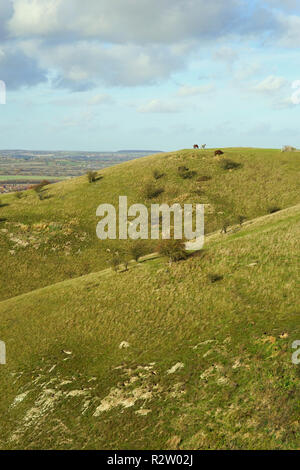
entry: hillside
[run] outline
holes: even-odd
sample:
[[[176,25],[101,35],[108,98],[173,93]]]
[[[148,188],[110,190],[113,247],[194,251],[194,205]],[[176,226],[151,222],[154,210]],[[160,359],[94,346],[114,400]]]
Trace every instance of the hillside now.
[[[0,337],[7,345],[7,365],[0,368],[1,448],[118,449],[292,449],[299,448],[300,431],[299,414],[300,370],[291,361],[293,341],[300,338],[299,310],[300,204],[279,212],[259,218],[225,235],[216,234],[208,238],[205,248],[199,255],[171,265],[158,258],[134,265],[128,272],[117,274],[111,271],[99,272],[72,279],[0,302]],[[175,169],[184,159],[190,167],[213,176],[205,190],[209,198],[218,189],[224,209],[234,202],[234,213],[245,212],[249,218],[265,214],[268,204],[290,205],[299,198],[299,158],[263,150],[260,158],[254,150],[227,151],[235,160],[243,162],[243,169],[223,174],[208,156],[198,157],[191,151],[153,157],[104,171],[102,181],[88,186],[84,178],[50,187],[51,199],[45,201],[43,220],[39,215],[40,205],[32,195],[22,201],[8,200],[9,206],[5,210],[11,224],[21,221],[29,225],[44,220],[52,221],[78,219],[77,232],[85,230],[90,238],[83,253],[91,256],[89,268],[96,271],[103,262],[101,251],[92,240],[95,222],[94,207],[112,191],[111,200],[119,192],[128,192],[131,198],[138,193],[141,181],[160,163],[168,175],[166,195],[173,200],[179,197],[179,186],[186,183],[175,179]],[[43,265],[25,276],[37,275],[32,283],[24,281],[19,291],[62,277],[61,272],[41,279],[41,274],[54,262],[46,250]],[[208,222],[209,231],[218,226],[213,215]],[[191,197],[187,186],[182,189],[182,196]],[[25,249],[18,255],[28,263]],[[15,263],[17,256],[5,261]],[[100,260],[94,258],[97,249]],[[12,279],[7,271],[8,283]]]
[[[180,203],[206,203],[206,234],[221,228],[225,220],[235,224],[239,215],[250,220],[274,210],[283,209],[300,202],[300,153],[282,153],[278,150],[244,149],[225,149],[224,157],[215,158],[212,150],[184,150],[150,156],[101,170],[95,183],[88,183],[86,176],[58,183],[45,188],[42,201],[34,191],[26,191],[20,200],[13,194],[1,196],[0,215],[0,301],[61,281],[105,269],[113,251],[121,247],[118,241],[99,241],[95,232],[97,222],[96,209],[100,203],[110,203],[117,205],[119,195],[127,195],[129,204],[143,202],[149,205],[153,202]],[[145,197],[145,189],[149,181],[163,191],[158,197],[151,199]],[[223,169],[220,164],[224,158],[232,160],[241,166],[234,169]],[[190,178],[183,179],[178,172],[179,166],[186,166],[191,171]],[[157,170],[161,177],[156,181],[153,176],[153,170]],[[155,249],[155,244],[149,241],[149,253]]]

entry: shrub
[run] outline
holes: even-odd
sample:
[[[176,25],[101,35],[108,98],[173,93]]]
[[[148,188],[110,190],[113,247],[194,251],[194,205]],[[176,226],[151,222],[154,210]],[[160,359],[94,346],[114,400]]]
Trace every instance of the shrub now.
[[[226,234],[227,232],[228,227],[230,226],[230,222],[228,220],[224,220],[222,223],[221,234],[223,233]]]
[[[281,151],[284,152],[294,152],[298,150],[296,148],[292,146],[287,145],[283,147]]]
[[[128,255],[129,254],[124,254],[121,258],[121,265],[122,263],[125,269],[125,271],[128,271],[128,267],[129,265],[130,259]]]
[[[121,259],[119,254],[118,253],[114,253],[110,261],[110,264],[112,268],[115,272],[117,272],[120,264],[121,264]]]
[[[133,258],[137,263],[139,259],[147,253],[147,247],[144,241],[142,240],[138,240],[132,244],[130,248],[130,253]]]
[[[95,182],[97,178],[97,172],[95,171],[88,171],[87,174],[88,182],[91,183]]]
[[[213,273],[209,273],[207,276],[208,280],[212,283],[215,283],[219,281],[223,280],[223,276],[218,274]]]
[[[155,180],[157,180],[163,177],[165,175],[158,170],[159,169],[154,169],[152,173]]]
[[[20,191],[15,193],[15,197],[18,199],[21,199],[23,196],[23,192]]]
[[[37,194],[40,201],[41,199],[41,201],[45,199],[46,197],[44,193],[45,192],[37,192]]]
[[[50,185],[50,182],[46,180],[43,180],[43,181],[33,186],[32,185],[32,189],[37,193],[40,193],[43,189],[46,186]]]
[[[196,171],[192,171],[188,168],[184,166],[180,166],[179,168],[178,166],[178,172],[181,178],[186,179],[190,179],[194,177],[197,173]]]
[[[157,197],[162,193],[164,192],[164,188],[156,186],[154,183],[150,182],[146,184],[144,188],[144,194],[147,199],[152,199]]]
[[[241,225],[245,222],[246,218],[246,217],[242,215],[238,215],[237,217],[237,221],[240,226],[243,226]]]
[[[196,180],[199,182],[205,182],[210,180],[213,178],[210,176],[203,175],[205,176],[201,176]]]
[[[189,171],[189,170],[190,169],[185,166],[179,166],[178,168],[178,172],[180,173],[184,172]]]
[[[268,213],[271,214],[275,213],[281,210],[281,208],[277,206],[272,206],[268,207]]]
[[[241,164],[233,161],[234,160],[226,159],[222,159],[219,163],[220,167],[225,170],[230,170],[237,169],[241,167]]]
[[[197,172],[195,171],[186,171],[188,172],[184,172],[180,174],[181,178],[186,179],[190,179],[194,177],[195,175],[196,177]]]
[[[188,255],[185,249],[185,244],[184,240],[180,240],[171,239],[167,240],[160,240],[159,244],[158,245],[157,250],[161,255],[166,256],[168,257],[170,261],[174,262],[186,259]]]
[[[48,180],[43,180],[40,184],[42,187],[47,186],[51,184]]]

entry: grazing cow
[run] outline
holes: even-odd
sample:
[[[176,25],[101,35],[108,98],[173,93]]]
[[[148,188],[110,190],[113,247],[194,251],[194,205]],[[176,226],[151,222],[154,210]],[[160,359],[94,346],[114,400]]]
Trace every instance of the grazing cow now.
[[[216,156],[223,155],[224,153],[224,152],[220,150],[216,150],[214,154]]]
[[[199,149],[199,147],[196,143],[193,147],[195,149]]]
[[[201,150],[202,148],[203,150],[206,148],[206,144],[202,144],[201,146]]]

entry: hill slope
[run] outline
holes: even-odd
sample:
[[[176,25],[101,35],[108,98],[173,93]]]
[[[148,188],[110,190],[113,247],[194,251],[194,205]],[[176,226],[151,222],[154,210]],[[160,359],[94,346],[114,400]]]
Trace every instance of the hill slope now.
[[[151,156],[126,163],[100,171],[102,177],[90,185],[85,176],[53,185],[44,193],[45,199],[41,201],[33,191],[25,192],[23,199],[17,199],[15,195],[1,196],[0,219],[0,300],[11,297],[70,278],[76,277],[105,268],[111,251],[121,247],[118,241],[98,241],[95,231],[97,222],[96,209],[100,203],[110,203],[117,205],[119,195],[127,195],[129,204],[143,202],[149,205],[153,202],[180,203],[206,203],[206,233],[220,228],[226,218],[234,221],[240,214],[249,219],[266,214],[272,208],[286,208],[300,201],[300,153],[281,153],[277,150],[247,149],[225,149],[225,157],[242,165],[234,170],[225,170],[220,167],[220,159],[213,158],[213,150],[200,151],[186,150]],[[153,199],[145,199],[145,186],[150,180],[165,191],[158,197]],[[198,172],[189,179],[183,179],[177,171],[181,165]],[[162,176],[155,182],[152,173],[156,168]],[[149,252],[153,251],[154,245],[149,242]],[[203,177],[211,178],[203,182]]]
[[[299,367],[291,363],[291,342],[300,338],[299,260],[300,205],[258,220],[234,233],[211,237],[202,253],[178,264],[168,265],[160,258],[139,264],[125,273],[96,273],[44,288],[0,303],[0,338],[7,343],[7,365],[0,367],[1,448],[46,448],[163,449],[244,448],[293,449],[299,447],[300,430],[299,419]],[[289,197],[282,193],[280,203]],[[258,207],[249,205],[255,213]],[[93,186],[86,191],[96,191]]]

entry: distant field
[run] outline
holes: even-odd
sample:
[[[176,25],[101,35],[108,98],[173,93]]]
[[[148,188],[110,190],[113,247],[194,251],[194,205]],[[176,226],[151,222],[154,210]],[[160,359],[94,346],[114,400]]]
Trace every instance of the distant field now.
[[[9,150],[11,151],[0,150],[0,183],[10,182],[12,180],[17,182],[21,181],[24,182],[39,181],[46,178],[50,181],[59,181],[70,177],[83,175],[90,170],[97,170],[147,155],[147,151],[102,152],[51,152],[19,151]]]
[[[0,175],[0,183],[6,184],[4,183],[14,181],[29,183],[33,181],[39,181],[45,179],[49,180],[50,181],[61,181],[66,179],[68,177],[64,176],[60,177],[61,176],[56,176],[38,175],[34,175],[34,176],[30,175],[26,176],[27,175]]]

